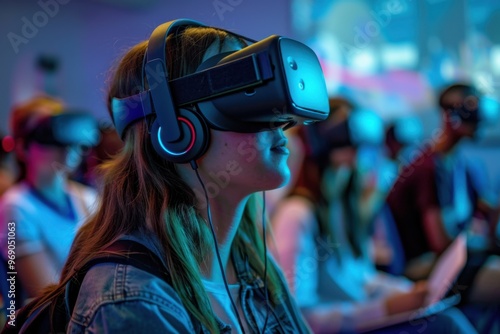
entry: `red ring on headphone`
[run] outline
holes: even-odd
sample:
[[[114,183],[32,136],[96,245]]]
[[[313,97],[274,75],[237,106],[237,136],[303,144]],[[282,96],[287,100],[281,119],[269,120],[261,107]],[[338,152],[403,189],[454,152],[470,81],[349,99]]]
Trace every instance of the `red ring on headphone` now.
[[[194,127],[191,122],[187,119],[183,117],[178,117],[178,120],[184,122],[190,129],[192,136],[190,137],[192,137],[188,147],[185,152],[187,152],[191,150],[195,143],[196,135]]]

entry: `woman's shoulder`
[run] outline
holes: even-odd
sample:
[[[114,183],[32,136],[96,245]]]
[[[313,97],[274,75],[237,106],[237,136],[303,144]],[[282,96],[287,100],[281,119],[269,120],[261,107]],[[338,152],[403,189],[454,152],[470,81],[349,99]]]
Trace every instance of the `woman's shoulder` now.
[[[111,263],[102,263],[91,268],[86,275],[81,285],[80,290],[71,319],[72,326],[97,332],[105,328],[117,327],[113,330],[122,330],[126,332],[147,328],[166,331],[174,330],[178,332],[188,331],[192,333],[192,324],[188,313],[174,289],[165,281],[154,275],[131,265]]]

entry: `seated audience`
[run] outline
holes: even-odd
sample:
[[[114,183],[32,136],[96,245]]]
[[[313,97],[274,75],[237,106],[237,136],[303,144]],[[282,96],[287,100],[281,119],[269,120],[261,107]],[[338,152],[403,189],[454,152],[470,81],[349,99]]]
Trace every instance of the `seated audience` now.
[[[16,291],[17,307],[21,306],[24,299],[34,297],[47,284],[57,282],[78,228],[91,213],[96,199],[96,192],[87,187],[69,180],[70,173],[76,169],[81,160],[82,148],[94,145],[96,141],[96,125],[93,118],[87,114],[68,110],[60,100],[46,96],[38,96],[16,106],[12,109],[10,121],[11,132],[15,141],[15,153],[19,168],[19,181],[5,193],[0,202],[0,244],[2,252],[2,258],[7,259],[7,236],[9,230],[15,229],[15,270],[17,271],[18,287]]]
[[[304,131],[301,135],[310,149],[300,168],[300,172],[289,194],[276,207],[271,218],[273,226],[276,257],[283,269],[299,305],[314,332],[319,333],[357,332],[368,331],[375,333],[427,332],[470,333],[476,332],[461,312],[453,308],[434,315],[433,322],[426,322],[425,328],[411,324],[411,316],[406,322],[374,330],[373,324],[393,314],[413,311],[423,306],[427,297],[427,286],[425,281],[414,283],[404,278],[393,276],[377,271],[370,254],[370,234],[373,217],[383,200],[377,193],[372,178],[364,176],[357,163],[360,146],[381,144],[383,137],[383,124],[372,112],[353,109],[346,120],[339,122],[328,120]]]
[[[455,84],[446,88],[439,96],[439,105],[442,115],[441,127],[433,132],[432,136],[420,149],[418,156],[409,164],[403,168],[387,198],[387,203],[400,237],[405,259],[404,274],[415,280],[427,277],[437,256],[442,253],[461,232],[469,230],[476,218],[480,217],[491,227],[498,219],[498,204],[491,201],[489,196],[484,196],[485,192],[477,175],[477,165],[472,165],[460,152],[459,144],[465,140],[474,138],[492,113],[482,101],[483,98],[473,86],[466,84]],[[488,250],[494,243],[489,232],[490,239],[480,247],[469,247],[467,263],[458,280],[455,289],[461,293],[462,303],[489,304],[494,309],[498,307],[500,299],[500,258]],[[471,246],[478,243],[469,238],[468,242]]]

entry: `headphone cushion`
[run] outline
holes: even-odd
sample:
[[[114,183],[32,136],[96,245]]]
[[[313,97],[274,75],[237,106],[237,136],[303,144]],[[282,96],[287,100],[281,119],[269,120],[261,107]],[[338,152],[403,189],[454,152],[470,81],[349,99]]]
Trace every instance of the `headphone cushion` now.
[[[205,153],[209,144],[209,129],[204,119],[197,111],[183,108],[177,111],[177,117],[181,130],[181,138],[174,142],[169,142],[165,140],[164,131],[168,131],[168,129],[163,129],[157,120],[153,123],[151,131],[151,138],[154,149],[162,158],[175,163],[187,163],[197,159]]]

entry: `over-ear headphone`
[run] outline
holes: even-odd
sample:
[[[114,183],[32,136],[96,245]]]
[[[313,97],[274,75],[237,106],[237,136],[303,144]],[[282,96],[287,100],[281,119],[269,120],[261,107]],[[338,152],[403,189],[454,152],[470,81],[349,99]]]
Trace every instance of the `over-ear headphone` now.
[[[216,55],[202,63],[194,73],[170,81],[167,71],[166,42],[168,35],[178,34],[188,27],[206,27],[200,23],[192,20],[182,19],[162,24],[153,31],[144,57],[142,78],[146,78],[148,87],[144,84],[140,93],[128,97],[111,99],[113,118],[118,133],[123,138],[125,130],[133,123],[145,118],[152,118],[152,124],[149,129],[154,150],[164,159],[177,163],[192,162],[204,154],[209,144],[210,129],[247,133],[256,132],[299,123],[305,124],[326,119],[329,113],[328,97],[325,82],[320,63],[315,54],[309,47],[297,41],[276,35],[272,35],[260,41],[256,41],[231,32],[229,34],[251,43],[240,50]]]
[[[203,154],[208,147],[210,133],[207,125],[203,118],[198,112],[196,108],[191,109],[183,108],[177,109],[174,104],[171,91],[168,83],[169,77],[165,50],[167,37],[171,34],[177,34],[188,26],[203,26],[199,23],[191,20],[177,20],[162,24],[154,30],[149,40],[146,57],[143,67],[151,93],[152,105],[157,117],[152,124],[150,131],[152,144],[156,152],[164,159],[177,163],[184,163],[195,160]]]
[[[153,32],[149,40],[145,62],[143,66],[150,89],[153,107],[156,112],[156,119],[151,126],[151,139],[155,151],[166,160],[178,163],[184,163],[195,160],[203,154],[208,147],[210,132],[206,123],[196,108],[190,109],[182,108],[176,109],[168,82],[168,76],[166,60],[166,38],[172,33],[177,34],[188,26],[204,26],[198,22],[190,20],[176,20],[158,26]],[[159,75],[158,70],[165,75]]]
[[[150,37],[142,68],[142,78],[146,78],[148,89],[143,85],[141,93],[124,99],[113,98],[112,103],[113,119],[119,135],[123,137],[126,129],[134,122],[149,116],[154,118],[149,129],[152,144],[156,152],[165,160],[177,163],[186,163],[197,159],[204,154],[208,147],[210,139],[210,133],[207,123],[199,111],[197,106],[176,107],[173,98],[172,90],[169,84],[169,77],[166,53],[166,41],[168,36],[172,34],[178,34],[188,27],[205,26],[197,21],[183,19],[163,23],[155,29]]]

